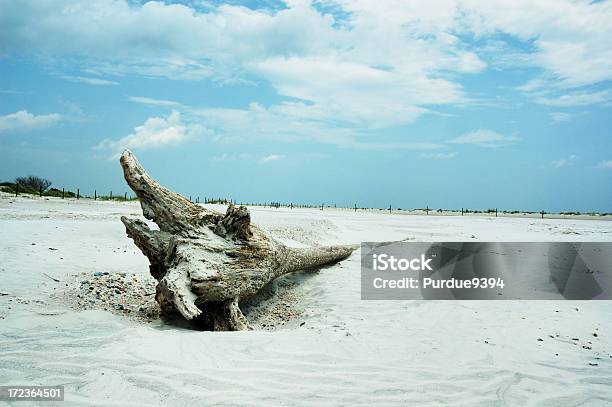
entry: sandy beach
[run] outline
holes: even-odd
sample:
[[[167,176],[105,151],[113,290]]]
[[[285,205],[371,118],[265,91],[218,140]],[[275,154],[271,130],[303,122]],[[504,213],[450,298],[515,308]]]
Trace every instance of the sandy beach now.
[[[487,1],[257,0],[0,0],[0,406],[64,405],[68,406],[417,407],[612,407],[612,15],[612,0]]]
[[[612,306],[611,302],[539,301],[361,301],[359,251],[343,262],[312,273],[295,273],[279,280],[268,289],[275,294],[246,309],[247,317],[257,330],[241,332],[202,332],[156,318],[154,301],[149,300],[150,308],[126,311],[115,305],[148,300],[137,292],[149,284],[148,261],[129,240],[119,219],[121,215],[142,216],[138,202],[106,202],[70,199],[0,196],[0,383],[63,384],[68,405],[313,405],[450,405],[609,405],[612,401]],[[612,237],[612,223],[606,221],[444,216],[408,216],[335,210],[251,208],[253,221],[289,246],[395,240],[438,241],[609,241]],[[75,297],[87,291],[94,293],[100,280],[111,289],[102,293],[104,302]],[[224,210],[222,206],[210,205],[209,209]]]

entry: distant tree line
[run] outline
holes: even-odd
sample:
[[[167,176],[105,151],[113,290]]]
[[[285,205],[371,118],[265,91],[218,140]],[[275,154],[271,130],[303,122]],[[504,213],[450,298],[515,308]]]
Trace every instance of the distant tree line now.
[[[37,192],[42,190],[43,192],[47,190],[52,184],[51,180],[32,175],[25,177],[19,177],[15,179],[15,184],[17,184],[21,187],[25,189],[31,189]]]
[[[7,192],[13,193],[17,191],[24,193],[35,194],[47,193],[52,184],[50,180],[40,177],[33,175],[22,177],[18,177],[12,182],[4,182],[0,183],[0,187]]]
[[[34,175],[15,178],[14,182],[0,182],[0,191],[16,194],[17,193],[33,194],[45,196],[75,198],[84,197],[84,195],[70,191],[54,188],[50,188],[53,181]],[[285,207],[290,208],[320,208],[321,210],[325,207],[330,208],[336,208],[336,204],[330,205],[317,205],[284,203],[271,201],[266,203],[239,203],[251,206],[261,206],[277,208]],[[448,212],[455,212],[463,214],[477,214],[484,213],[497,215],[498,211],[497,209],[490,208],[486,210],[471,210],[463,207],[461,210],[453,209],[444,209],[440,208],[434,211],[439,213]],[[113,195],[112,191],[107,195],[101,195],[94,191],[93,199],[106,200],[129,201],[138,200],[137,197],[129,196],[126,192],[122,195]],[[223,204],[236,203],[234,200],[226,198],[212,198],[204,197],[204,204]],[[540,214],[543,216],[548,213],[543,211],[539,212],[534,211],[502,210],[499,213],[516,215],[517,214]],[[377,209],[381,211],[388,209],[391,213],[392,207],[386,208],[371,208],[359,207],[355,204],[352,210]],[[597,215],[604,216],[610,216],[610,213],[600,213],[588,212],[583,215],[595,216]],[[560,215],[581,215],[581,213],[576,211],[570,211],[566,212],[559,212]],[[422,211],[428,213],[435,210],[428,208],[418,208],[414,211]],[[397,211],[411,211],[410,209],[394,208]],[[196,203],[199,203],[199,197],[196,197]]]

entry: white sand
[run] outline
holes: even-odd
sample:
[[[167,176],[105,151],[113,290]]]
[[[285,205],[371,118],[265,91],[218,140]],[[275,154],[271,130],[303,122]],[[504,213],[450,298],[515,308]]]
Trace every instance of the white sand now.
[[[123,214],[140,215],[139,204],[49,199],[14,198],[0,194],[0,292],[8,294],[0,296],[0,384],[65,384],[69,405],[352,405],[608,405],[612,404],[612,302],[533,301],[444,302],[440,301],[360,301],[359,252],[341,263],[314,274],[297,274],[289,278],[300,283],[294,290],[305,314],[274,331],[216,333],[195,331],[157,322],[146,324],[101,311],[76,311],[49,298],[83,272],[148,273],[148,262],[126,236],[118,216]],[[327,210],[253,208],[253,220],[288,244],[299,245],[411,239],[431,241],[475,240],[494,241],[612,241],[612,223],[605,221],[470,217],[428,217]],[[62,280],[56,283],[42,273]]]

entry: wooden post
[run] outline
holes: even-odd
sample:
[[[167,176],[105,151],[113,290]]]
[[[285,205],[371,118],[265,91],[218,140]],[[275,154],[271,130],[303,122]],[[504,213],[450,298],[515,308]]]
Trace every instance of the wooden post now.
[[[426,215],[428,215],[429,211],[428,205],[426,208]]]
[[[64,188],[62,188],[62,199],[64,199],[65,193]]]
[[[354,210],[356,213],[357,209],[357,206],[355,202],[354,206]]]
[[[80,190],[81,189],[77,188],[77,200],[81,199],[80,198]]]
[[[94,200],[97,200],[97,192],[98,191],[94,190]]]
[[[495,210],[495,217],[498,217],[498,211],[496,207]]]
[[[291,211],[293,209],[293,205],[291,202],[290,207]]]
[[[545,212],[542,210],[541,213],[541,217],[543,220]]]
[[[465,209],[461,208],[461,216],[464,216],[464,210]]]
[[[388,211],[389,210],[390,215],[392,212],[392,207],[390,204]]]

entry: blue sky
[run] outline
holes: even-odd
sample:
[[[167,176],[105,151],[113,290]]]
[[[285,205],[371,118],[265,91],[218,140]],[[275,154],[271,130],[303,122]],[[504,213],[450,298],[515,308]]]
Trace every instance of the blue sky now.
[[[271,201],[410,208],[490,208],[559,211],[568,210],[612,212],[612,2],[579,1],[502,1],[444,0],[425,3],[418,1],[213,1],[164,2],[110,1],[0,1],[0,180],[11,180],[19,175],[36,174],[50,178],[56,186],[93,193],[93,189],[121,194],[127,190],[116,158],[125,147],[133,150],[152,175],[163,184],[186,195],[230,197],[239,201]]]

